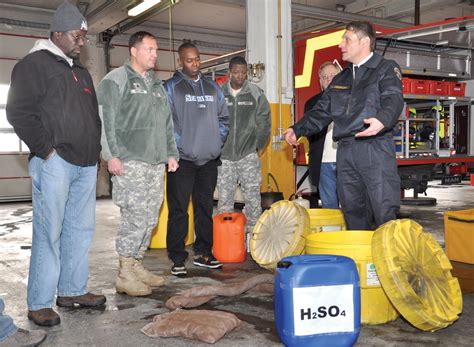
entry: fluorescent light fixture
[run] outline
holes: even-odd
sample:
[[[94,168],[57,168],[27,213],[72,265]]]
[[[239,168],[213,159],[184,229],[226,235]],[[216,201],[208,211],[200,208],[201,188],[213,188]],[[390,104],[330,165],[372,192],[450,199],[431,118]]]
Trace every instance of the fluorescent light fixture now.
[[[138,15],[148,10],[162,1],[160,0],[143,0],[141,3],[132,8],[128,11],[128,15],[133,17]]]
[[[394,36],[397,40],[403,40],[425,36],[442,33],[446,32],[457,31],[458,31],[458,27],[457,26],[455,27],[441,28],[433,30],[427,31],[423,31],[410,34],[404,35],[398,37]]]
[[[445,46],[449,45],[449,41],[447,40],[443,40],[441,41],[437,41],[435,44],[435,46]]]

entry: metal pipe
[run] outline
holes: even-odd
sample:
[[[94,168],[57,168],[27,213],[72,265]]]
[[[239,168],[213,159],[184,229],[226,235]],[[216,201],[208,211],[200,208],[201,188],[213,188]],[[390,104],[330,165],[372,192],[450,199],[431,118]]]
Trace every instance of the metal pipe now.
[[[222,57],[224,56],[215,53],[211,53],[203,52],[200,51],[200,55],[213,56],[217,57],[216,58]],[[126,44],[119,44],[115,43],[114,42],[113,47],[120,47],[127,48],[128,50],[129,46]],[[159,48],[158,47],[157,51],[171,52],[170,51],[169,49]],[[226,54],[224,55],[226,56],[228,55],[240,53],[242,51],[244,51],[246,50],[242,50],[240,51],[237,51],[232,53]],[[203,61],[201,63],[201,67],[203,63],[207,62],[211,59],[216,59],[214,58],[210,58],[209,60]],[[177,53],[177,50],[173,48],[172,52]],[[182,42],[183,41],[177,40],[174,41],[178,42]],[[157,37],[163,39],[165,39],[161,37]],[[0,31],[0,35],[2,34]]]
[[[438,153],[439,155],[440,145],[439,137],[440,125],[440,101],[438,98],[436,101],[436,115],[435,141],[435,145],[436,153]]]
[[[29,28],[47,30],[49,30],[50,25],[42,23],[26,21],[22,21],[13,19],[5,18],[0,18],[0,24],[4,24],[12,26],[22,27]]]
[[[45,36],[27,35],[23,34],[10,33],[0,32],[0,36],[8,36],[19,37],[26,38],[43,39],[49,39],[47,38],[49,37]]]
[[[445,112],[445,118],[444,123],[445,125],[449,121],[448,135],[449,137],[449,148],[450,152],[454,147],[454,130],[456,125],[455,122],[455,109],[454,109],[456,101],[452,101],[449,105],[449,118]]]
[[[117,2],[117,0],[108,0],[106,1],[94,9],[86,15],[87,22],[88,21],[89,21],[95,16],[99,14],[106,9],[111,5]]]
[[[414,11],[414,25],[419,25],[420,23],[420,0],[415,0]]]
[[[295,3],[292,3],[291,8],[293,16],[294,15],[310,18],[335,21],[338,22],[344,22],[359,21],[363,20],[386,27],[395,28],[404,28],[410,26],[411,24],[403,22],[388,20],[375,17],[356,14],[332,10],[324,8],[312,6],[303,5]]]
[[[455,24],[455,26],[443,28],[435,29],[427,31],[420,30],[417,32],[409,33],[404,35],[398,36],[395,34],[392,36],[398,40],[404,40],[418,37],[425,36],[442,33],[446,32],[457,31],[459,30],[459,26]]]
[[[202,28],[193,26],[174,24],[173,22],[173,30],[176,34],[176,32],[180,32],[197,34],[210,35],[214,35],[222,37],[226,37],[234,39],[239,39],[246,40],[246,32],[237,32],[222,30],[218,30],[206,28]],[[169,27],[167,23],[149,22],[145,26],[154,29],[159,29],[168,30]]]
[[[50,14],[52,14],[56,11],[53,9],[49,9],[41,8],[30,6],[19,5],[13,4],[0,4],[0,7],[5,7],[9,8],[14,9],[24,10],[38,13],[39,12],[44,12]]]
[[[218,56],[217,57],[208,59],[201,62],[201,67],[206,67],[212,65],[217,64],[221,62],[226,62],[226,58],[231,58],[235,56],[241,55],[246,53],[246,49],[242,49],[237,51],[236,51],[226,54]]]
[[[282,141],[282,133],[283,129],[282,124],[282,42],[281,19],[282,21],[281,14],[281,0],[278,0],[278,8],[277,12],[278,14],[278,31],[277,35],[278,51],[278,94],[279,116],[278,139],[278,141]]]

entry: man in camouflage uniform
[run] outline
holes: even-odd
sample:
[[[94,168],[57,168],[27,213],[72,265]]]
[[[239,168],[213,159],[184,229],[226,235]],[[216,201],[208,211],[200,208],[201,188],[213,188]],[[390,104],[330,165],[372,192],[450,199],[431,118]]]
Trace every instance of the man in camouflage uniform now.
[[[121,218],[116,241],[116,248],[120,258],[120,268],[116,283],[116,291],[136,297],[151,294],[151,287],[163,285],[164,281],[162,277],[153,274],[143,267],[143,256],[149,245],[152,231],[156,224],[164,193],[164,171],[166,162],[170,173],[178,169],[178,154],[173,133],[173,124],[166,94],[161,81],[155,75],[153,69],[157,60],[157,40],[152,34],[141,31],[132,35],[129,40],[130,62],[110,72],[101,82],[98,88],[98,98],[103,121],[102,148],[102,156],[108,163],[108,170],[113,176],[113,199],[116,205],[120,207]]]
[[[246,227],[247,239],[252,231],[261,212],[261,203],[260,190],[262,178],[260,160],[258,154],[262,152],[269,138],[271,125],[271,116],[269,104],[262,90],[257,86],[247,81],[247,63],[243,57],[233,57],[229,64],[229,81],[222,87],[230,115],[230,126],[229,133],[221,154],[222,164],[219,168],[217,188],[219,193],[218,213],[234,212],[234,195],[239,182],[245,198],[244,214],[247,220]]]

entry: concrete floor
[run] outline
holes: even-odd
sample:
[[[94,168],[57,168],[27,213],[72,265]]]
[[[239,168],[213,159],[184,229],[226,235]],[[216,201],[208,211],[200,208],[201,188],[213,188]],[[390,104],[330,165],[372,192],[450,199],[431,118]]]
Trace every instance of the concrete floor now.
[[[163,305],[167,299],[180,291],[194,286],[215,284],[247,278],[251,275],[267,272],[249,258],[245,264],[225,264],[222,270],[209,270],[197,268],[188,263],[188,277],[179,278],[169,275],[170,263],[167,258],[165,250],[149,250],[144,263],[157,273],[163,274],[167,282],[165,287],[154,290],[150,296],[138,298],[117,294],[114,288],[118,262],[114,247],[115,231],[119,218],[119,211],[109,199],[97,200],[97,230],[90,254],[90,273],[89,290],[107,295],[107,305],[101,309],[70,309],[58,308],[62,321],[61,325],[46,329],[49,334],[43,346],[197,346],[206,344],[180,338],[152,339],[139,332],[155,315],[169,312]],[[0,296],[6,301],[6,312],[12,316],[20,327],[31,329],[38,328],[26,318],[26,289],[31,240],[31,224],[32,212],[31,203],[2,203],[0,207]],[[429,345],[452,346],[474,346],[474,331],[471,326],[474,319],[474,294],[464,295],[464,310],[459,320],[448,328],[434,333],[421,332],[401,318],[388,324],[372,326],[362,326],[357,346],[422,346]],[[230,333],[218,342],[216,346],[281,346],[274,326],[273,297],[253,291],[235,298],[217,298],[200,308],[222,310],[235,313],[243,322],[240,328]],[[426,231],[433,233],[436,239],[444,246],[443,223],[443,212],[447,210],[457,210],[474,208],[474,188],[466,182],[455,186],[442,186],[435,181],[428,190],[428,195],[439,199],[436,206],[402,206],[402,213],[420,223]]]

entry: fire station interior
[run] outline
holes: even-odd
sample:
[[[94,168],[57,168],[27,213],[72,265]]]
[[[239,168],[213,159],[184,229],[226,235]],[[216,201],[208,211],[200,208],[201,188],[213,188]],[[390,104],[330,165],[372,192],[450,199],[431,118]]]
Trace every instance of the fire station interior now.
[[[312,190],[307,177],[307,141],[297,148],[286,145],[281,131],[301,118],[304,101],[319,92],[317,68],[325,60],[337,59],[343,64],[337,42],[315,50],[308,75],[304,76],[310,40],[325,40],[353,20],[370,20],[377,29],[377,52],[399,63],[403,77],[404,107],[393,133],[401,185],[402,206],[398,217],[422,227],[411,238],[413,252],[408,256],[402,251],[393,258],[415,258],[406,286],[389,293],[384,286],[387,269],[376,268],[379,277],[376,295],[370,286],[360,284],[363,310],[370,311],[382,319],[362,318],[355,346],[474,346],[474,193],[474,123],[473,118],[474,78],[472,70],[474,19],[474,1],[465,0],[163,0],[149,10],[132,18],[127,11],[142,0],[71,0],[88,20],[88,43],[82,50],[80,60],[90,72],[96,86],[108,72],[122,65],[128,58],[128,38],[137,30],[146,30],[156,35],[159,47],[156,74],[163,80],[169,79],[177,68],[177,47],[186,40],[197,45],[201,54],[201,71],[221,84],[226,82],[229,59],[243,55],[249,64],[248,79],[264,90],[272,107],[271,137],[262,158],[262,193],[278,193],[286,200],[293,200],[298,192],[307,200],[310,210],[321,210],[317,192]],[[114,286],[119,264],[114,242],[121,212],[111,199],[111,183],[104,161],[97,175],[96,230],[89,257],[89,291],[106,295],[107,304],[100,308],[56,308],[62,324],[48,328],[43,346],[205,346],[206,342],[182,337],[148,337],[141,330],[157,316],[168,313],[167,300],[187,289],[202,286],[216,287],[241,283],[256,275],[275,275],[274,285],[282,290],[272,292],[257,286],[235,296],[218,295],[193,310],[223,311],[234,314],[241,324],[216,342],[216,346],[280,346],[285,329],[293,329],[291,315],[275,309],[277,302],[292,300],[282,295],[284,284],[277,282],[279,267],[259,263],[249,245],[244,262],[225,262],[220,270],[210,270],[193,266],[191,257],[187,261],[188,275],[182,278],[170,275],[171,262],[168,258],[163,239],[158,240],[158,225],[144,260],[146,267],[165,278],[165,285],[154,289],[150,296],[134,297],[117,293]],[[31,180],[28,174],[28,147],[16,135],[6,118],[6,103],[12,69],[29,51],[37,39],[47,38],[51,16],[63,0],[0,0],[0,295],[6,306],[4,314],[10,315],[19,327],[32,330],[40,328],[28,320],[26,299],[32,236]],[[235,209],[241,213],[244,200],[241,191],[237,191]],[[328,345],[296,338],[293,345]],[[460,227],[451,227],[461,214],[465,223]],[[268,203],[261,218],[272,219]],[[306,233],[325,232],[306,225]],[[359,273],[372,262],[357,263]],[[456,247],[462,248],[466,258],[459,259]],[[405,289],[412,294],[411,300],[405,297]],[[284,285],[296,286],[294,278]],[[295,253],[286,255],[304,254],[304,247]],[[382,297],[387,308],[377,301]],[[296,223],[294,229],[304,228]]]

